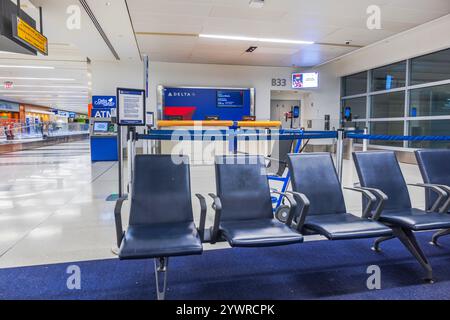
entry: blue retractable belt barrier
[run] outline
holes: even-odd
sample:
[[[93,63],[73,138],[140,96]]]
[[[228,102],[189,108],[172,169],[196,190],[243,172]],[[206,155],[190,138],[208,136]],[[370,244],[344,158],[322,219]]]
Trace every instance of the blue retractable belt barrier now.
[[[374,140],[400,141],[450,141],[450,136],[407,136],[385,135],[379,135],[357,134],[352,132],[348,132],[346,135],[347,138],[357,139]]]
[[[197,131],[193,130],[153,130],[147,134],[137,134],[137,140],[205,140],[209,141],[214,140],[226,140],[235,137],[239,140],[287,140],[310,139],[328,139],[337,138],[337,132],[333,131],[317,132],[290,132],[286,133],[281,131],[273,133],[269,132],[246,130],[201,130]]]

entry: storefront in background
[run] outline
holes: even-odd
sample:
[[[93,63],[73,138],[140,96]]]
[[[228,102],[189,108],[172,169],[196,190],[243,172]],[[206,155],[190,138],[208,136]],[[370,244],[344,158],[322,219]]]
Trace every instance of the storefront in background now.
[[[5,101],[0,100],[0,122],[20,122],[20,105],[16,103]]]
[[[86,124],[89,123],[89,117],[87,115],[83,114],[78,114],[78,112],[75,116],[75,119],[74,117],[73,122],[78,123],[82,123]]]
[[[35,124],[51,122],[55,121],[55,114],[49,108],[36,106],[26,105],[25,106],[25,122],[28,124]]]

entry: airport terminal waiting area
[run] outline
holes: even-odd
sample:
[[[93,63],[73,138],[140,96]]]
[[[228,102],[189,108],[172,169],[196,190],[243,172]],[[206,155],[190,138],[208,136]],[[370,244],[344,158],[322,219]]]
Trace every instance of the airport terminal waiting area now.
[[[372,136],[361,132],[330,131],[326,132],[251,130],[237,130],[214,132],[189,130],[182,140],[216,140],[218,134],[229,147],[226,154],[213,156],[214,177],[204,177],[217,187],[206,194],[192,194],[191,159],[187,154],[136,154],[132,152],[130,192],[117,200],[114,211],[118,259],[77,262],[83,274],[83,289],[77,292],[67,292],[64,282],[55,281],[51,275],[71,264],[51,265],[40,268],[11,269],[11,277],[22,278],[32,277],[39,283],[46,282],[46,289],[29,288],[30,293],[41,289],[42,298],[94,299],[309,299],[441,299],[450,297],[450,236],[450,191],[450,149],[416,150],[415,155],[422,176],[411,186],[424,190],[426,202],[425,208],[413,208],[409,190],[394,151],[356,151],[352,153],[350,169],[355,169],[360,183],[345,189],[355,193],[362,202],[362,213],[348,210],[343,196],[342,175],[349,174],[342,168],[342,146],[346,139],[406,139],[445,140],[449,137]],[[238,147],[242,141],[248,143],[271,140],[279,151],[277,157],[240,151]],[[154,130],[145,134],[134,134],[130,146],[140,142],[163,143],[173,139],[174,130]],[[324,152],[305,152],[305,140],[337,138],[337,155]],[[271,178],[283,182],[290,181],[277,190],[271,187]],[[199,205],[199,215],[193,211],[193,198]],[[13,290],[16,282],[10,281],[7,288]],[[124,208],[125,201],[130,203],[129,214]],[[272,170],[275,162],[283,170]]]

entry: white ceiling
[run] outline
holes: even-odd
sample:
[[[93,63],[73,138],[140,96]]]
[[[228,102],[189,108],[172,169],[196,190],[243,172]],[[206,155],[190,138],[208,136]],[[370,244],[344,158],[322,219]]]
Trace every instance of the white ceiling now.
[[[151,60],[173,62],[282,66],[298,66],[305,67],[317,65],[351,51],[356,48],[327,45],[275,45],[238,41],[205,39],[194,36],[167,36],[149,35],[144,33],[155,33],[212,34],[305,40],[323,43],[332,43],[341,45],[350,40],[353,45],[364,46],[450,13],[450,0],[444,0],[267,0],[263,9],[250,8],[247,0],[127,0],[132,20],[141,52],[149,55]],[[369,5],[377,5],[381,7],[382,30],[369,30],[366,26],[367,15],[366,10]],[[259,46],[257,50],[250,54],[243,52],[251,45]]]
[[[49,57],[40,55],[36,56],[0,53],[0,65],[45,66],[56,67],[52,69],[32,69],[0,68],[0,99],[58,108],[65,110],[86,113],[90,95],[90,76],[87,58],[91,60],[114,61],[116,60],[89,17],[79,2],[74,0],[21,0],[21,7],[37,21],[39,21],[38,6],[43,6],[43,15],[44,33],[49,39]],[[133,61],[140,60],[140,54],[138,50],[128,14],[125,1],[121,0],[109,1],[110,5],[106,5],[107,1],[87,0],[90,7],[122,61]],[[75,4],[81,8],[81,28],[77,30],[69,30],[65,24],[69,15],[66,11],[69,6]],[[14,84],[13,89],[4,89],[3,83],[7,80],[11,80]],[[65,81],[58,81],[47,78],[56,78],[73,79]],[[44,78],[39,80],[21,79],[16,78]]]

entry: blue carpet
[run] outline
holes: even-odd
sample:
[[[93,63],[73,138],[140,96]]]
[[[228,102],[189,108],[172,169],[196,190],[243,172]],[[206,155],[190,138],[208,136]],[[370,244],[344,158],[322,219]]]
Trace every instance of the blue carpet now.
[[[431,233],[418,234],[418,238],[433,266],[436,283],[431,285],[425,283],[421,280],[424,274],[421,267],[410,255],[397,239],[382,244],[383,252],[378,254],[370,250],[372,240],[330,241],[319,241],[290,246],[255,249],[230,249],[207,251],[201,256],[171,258],[169,265],[170,269],[167,298],[192,300],[201,299],[232,299],[236,300],[259,299],[450,299],[450,237],[441,239],[442,247],[435,247],[428,244]],[[155,286],[152,260],[142,261],[121,261],[115,259],[27,267],[13,268],[0,270],[0,299],[155,299]],[[379,265],[382,273],[381,290],[369,291],[366,286],[367,275],[366,270],[369,265]],[[76,263],[81,269],[81,290],[67,290],[66,283],[67,278],[66,267]]]

